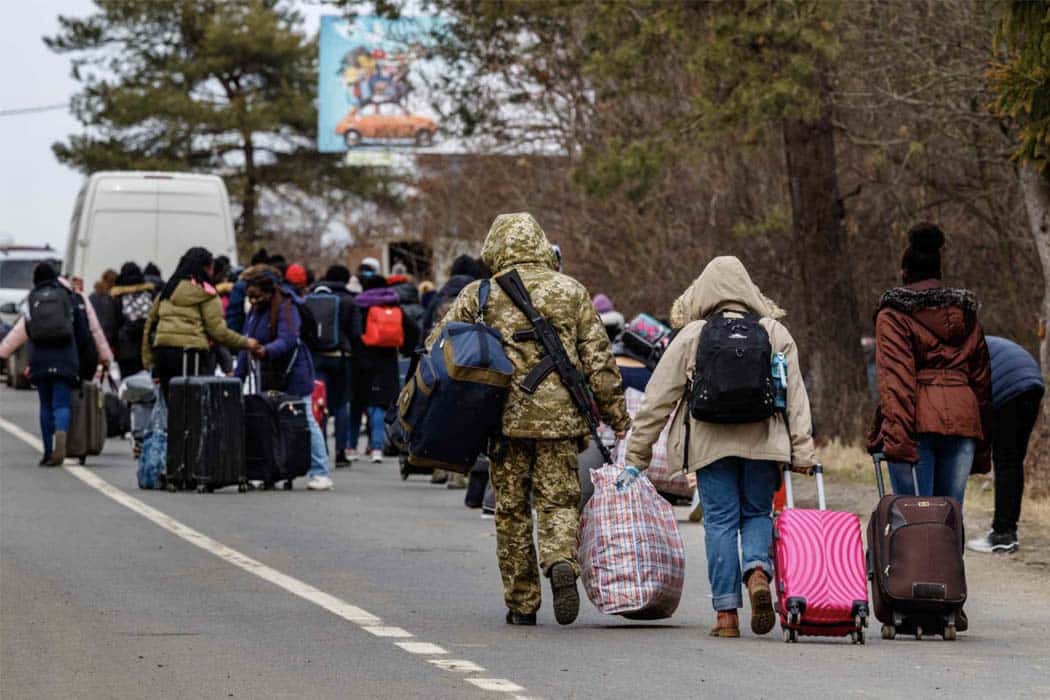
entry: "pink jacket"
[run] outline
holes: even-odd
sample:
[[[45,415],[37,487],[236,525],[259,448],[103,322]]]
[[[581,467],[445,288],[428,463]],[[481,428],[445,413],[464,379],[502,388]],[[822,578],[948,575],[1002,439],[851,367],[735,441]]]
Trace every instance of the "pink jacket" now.
[[[91,334],[95,343],[100,362],[107,363],[113,361],[113,355],[92,305],[88,299],[81,293],[77,293],[83,303],[86,313]],[[28,339],[24,318],[19,318],[16,324],[0,343],[0,359],[5,360],[21,347]],[[68,289],[72,289],[70,283],[64,278],[59,277],[59,281]]]

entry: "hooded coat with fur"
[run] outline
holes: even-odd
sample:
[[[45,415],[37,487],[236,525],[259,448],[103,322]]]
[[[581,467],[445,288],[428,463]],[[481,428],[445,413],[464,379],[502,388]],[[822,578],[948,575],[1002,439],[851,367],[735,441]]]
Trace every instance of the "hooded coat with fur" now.
[[[556,271],[556,259],[546,235],[532,216],[526,213],[500,215],[496,218],[483,244],[482,260],[496,276],[511,269],[518,271],[535,307],[554,326],[571,361],[588,379],[604,422],[618,431],[626,430],[630,424],[619,373],[611,352],[611,344],[585,287],[577,281]],[[555,439],[582,437],[588,433],[588,427],[577,411],[556,373],[549,373],[532,395],[524,391],[520,383],[542,359],[542,350],[538,341],[514,341],[515,331],[532,329],[529,320],[492,280],[490,297],[482,314],[484,322],[500,331],[508,357],[514,366],[514,377],[503,415],[503,435],[513,438]],[[441,321],[434,328],[427,341],[428,348],[435,342],[442,327],[450,321],[473,322],[479,317],[478,300],[479,281],[474,281],[464,288]]]
[[[991,435],[992,412],[989,353],[977,315],[979,304],[971,292],[943,287],[939,280],[930,279],[886,292],[880,303],[876,318],[876,372],[880,396],[880,404],[869,440],[869,448],[883,452],[891,462],[916,463],[919,456],[916,438],[923,433],[973,438],[979,442],[972,469],[975,474],[990,470],[990,451],[987,440]]]
[[[627,446],[627,463],[645,469],[651,462],[652,450],[670,416],[674,414],[668,438],[668,456],[672,466],[695,471],[726,457],[736,457],[808,466],[816,464],[810,407],[800,368],[797,348],[790,332],[775,318],[784,312],[761,293],[740,261],[736,257],[724,256],[713,259],[675,304],[676,317],[685,324],[663,355],[647,387],[641,408],[634,419],[634,427]],[[773,353],[785,353],[788,362],[787,415],[778,413],[762,422],[729,425],[694,421],[689,414],[687,388],[695,372],[700,335],[709,316],[722,310],[733,314],[756,313],[768,334]],[[685,423],[690,422],[689,456],[685,455]]]

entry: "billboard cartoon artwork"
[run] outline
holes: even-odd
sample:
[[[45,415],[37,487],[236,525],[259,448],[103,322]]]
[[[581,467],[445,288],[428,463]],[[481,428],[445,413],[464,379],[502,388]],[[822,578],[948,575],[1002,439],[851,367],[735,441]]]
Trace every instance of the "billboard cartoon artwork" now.
[[[327,16],[322,19],[320,40],[319,119],[318,149],[323,152],[337,152],[371,146],[425,148],[433,146],[437,138],[438,124],[423,96],[415,94],[412,81],[423,82],[426,61],[420,60],[431,19],[407,17],[396,20],[373,17],[359,17],[351,21],[336,16]]]

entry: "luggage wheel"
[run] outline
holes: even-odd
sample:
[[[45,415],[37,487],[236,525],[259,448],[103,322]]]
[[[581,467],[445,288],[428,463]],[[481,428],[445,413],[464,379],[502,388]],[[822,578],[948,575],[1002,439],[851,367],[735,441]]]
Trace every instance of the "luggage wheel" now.
[[[202,484],[198,484],[196,488],[196,493],[201,494],[209,493],[210,492],[207,486]]]
[[[798,638],[798,634],[795,629],[787,628],[783,628],[783,639],[785,643],[796,643]]]
[[[881,633],[882,639],[889,640],[893,640],[896,635],[896,627],[892,625],[888,625],[884,624],[881,629]]]
[[[865,633],[863,627],[858,627],[850,632],[850,637],[853,644],[865,645]]]
[[[177,492],[177,488],[176,484],[172,481],[168,481],[166,485],[166,490],[171,493]]]
[[[942,638],[946,641],[955,641],[957,638],[956,615],[953,613],[947,617],[945,626],[942,631]]]
[[[86,456],[82,456],[78,458],[78,463],[82,466],[86,464]]]
[[[915,634],[914,634],[916,641],[921,641],[923,638],[923,629],[921,625],[917,625],[915,630]]]
[[[284,482],[283,486],[283,490],[288,491],[294,490],[293,489],[293,480],[289,479]]]
[[[248,485],[246,481],[242,481],[238,483],[238,493],[245,493],[249,490]]]

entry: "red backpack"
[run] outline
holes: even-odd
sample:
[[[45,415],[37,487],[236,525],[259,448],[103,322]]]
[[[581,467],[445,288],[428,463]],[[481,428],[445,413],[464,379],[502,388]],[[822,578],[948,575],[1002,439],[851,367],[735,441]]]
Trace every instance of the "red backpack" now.
[[[368,347],[391,348],[399,348],[404,344],[403,315],[402,309],[397,306],[371,306],[368,310],[362,342]]]

